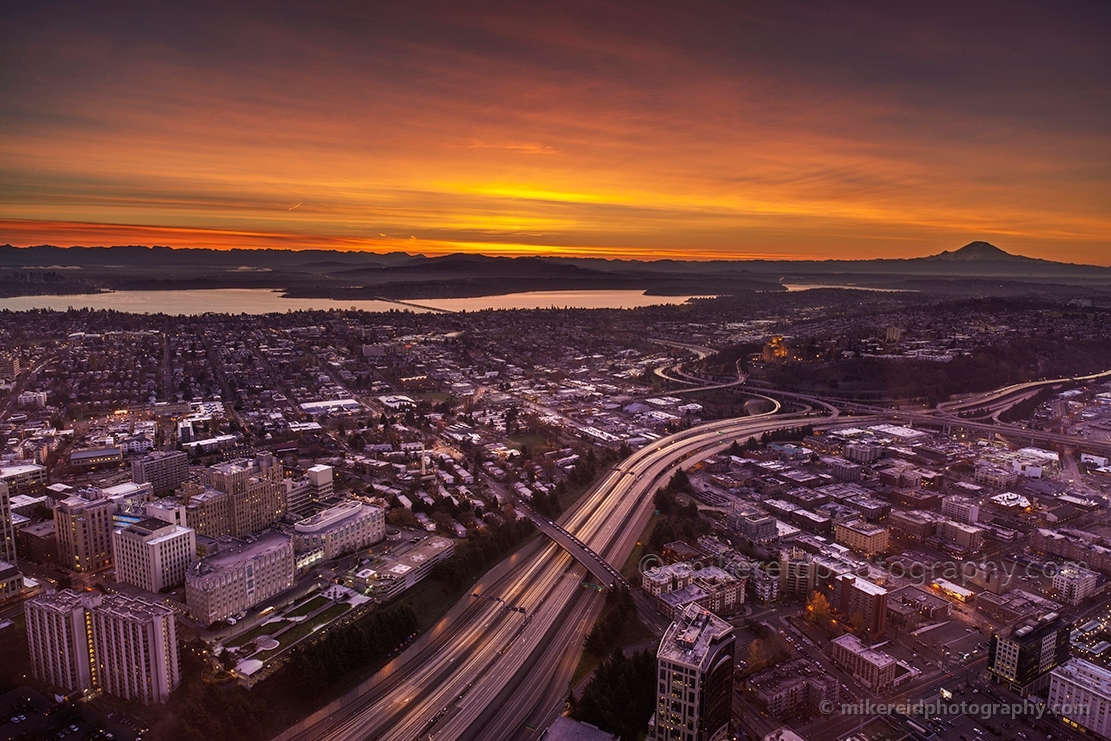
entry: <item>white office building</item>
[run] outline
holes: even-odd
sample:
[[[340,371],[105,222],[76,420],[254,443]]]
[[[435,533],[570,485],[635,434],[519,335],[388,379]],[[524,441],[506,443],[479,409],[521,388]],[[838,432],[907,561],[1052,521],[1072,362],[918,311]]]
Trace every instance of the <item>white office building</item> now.
[[[1048,708],[1059,715],[1064,723],[1105,739],[1111,738],[1111,670],[1074,657],[1051,672],[1048,699]]]
[[[1094,595],[1099,587],[1100,574],[1076,565],[1068,565],[1061,568],[1053,578],[1053,586],[1061,600],[1071,605],[1077,605]]]
[[[324,560],[335,558],[367,547],[385,538],[385,513],[382,508],[352,500],[322,511],[295,524],[293,541],[296,552],[301,553],[322,548]]]
[[[183,584],[187,570],[196,558],[196,536],[192,529],[149,517],[113,532],[113,554],[117,581],[133,585],[150,592],[156,592]]]

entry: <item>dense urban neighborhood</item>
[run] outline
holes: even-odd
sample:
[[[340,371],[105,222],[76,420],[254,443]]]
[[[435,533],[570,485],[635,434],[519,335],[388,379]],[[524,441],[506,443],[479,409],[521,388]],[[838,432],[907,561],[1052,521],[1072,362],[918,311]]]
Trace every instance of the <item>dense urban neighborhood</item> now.
[[[1106,308],[1052,298],[927,300],[915,294],[822,289],[621,310],[314,312],[178,316],[82,310],[2,312],[0,368],[0,738],[145,739],[479,738],[890,741],[1111,738],[1111,518],[1111,316]]]

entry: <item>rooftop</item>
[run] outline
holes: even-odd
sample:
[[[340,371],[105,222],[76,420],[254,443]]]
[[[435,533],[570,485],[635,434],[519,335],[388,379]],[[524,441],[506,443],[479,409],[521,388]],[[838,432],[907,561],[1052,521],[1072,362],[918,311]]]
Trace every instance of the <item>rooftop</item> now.
[[[251,541],[241,541],[228,538],[219,540],[220,550],[211,556],[193,564],[189,571],[191,575],[198,576],[216,571],[232,568],[277,549],[291,549],[291,541],[287,536],[276,532],[266,532]]]
[[[896,660],[891,656],[879,651],[866,646],[854,635],[849,634],[845,634],[837,638],[833,639],[832,643],[836,644],[857,655],[877,667],[884,667],[895,664]]]
[[[733,630],[730,624],[707,610],[697,605],[689,605],[678,619],[669,626],[664,635],[657,653],[658,659],[699,667],[710,657],[712,646],[729,636]]]

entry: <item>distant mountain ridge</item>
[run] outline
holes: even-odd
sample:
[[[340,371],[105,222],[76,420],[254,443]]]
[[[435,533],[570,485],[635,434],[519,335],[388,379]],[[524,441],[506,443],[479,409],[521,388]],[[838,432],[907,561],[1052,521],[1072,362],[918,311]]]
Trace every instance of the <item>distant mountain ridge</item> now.
[[[939,285],[965,283],[965,292],[1000,290],[1021,293],[1029,285],[1084,286],[1111,292],[1111,268],[1063,263],[1011,254],[985,241],[974,241],[958,249],[918,258],[855,260],[723,260],[705,261],[612,259],[544,256],[508,257],[461,253],[432,257],[411,254],[279,249],[246,250],[178,249],[163,246],[61,247],[43,245],[24,248],[0,245],[0,296],[48,293],[63,295],[94,291],[232,288],[267,288],[302,297],[365,298],[385,297],[407,299],[496,295],[520,291],[629,289],[657,295],[716,295],[785,290],[784,284],[811,284],[859,288],[878,287],[935,292]]]
[[[24,248],[0,244],[0,267],[35,266],[134,265],[144,267],[160,265],[204,265],[238,267],[360,268],[386,266],[398,269],[430,267],[438,271],[494,266],[501,272],[510,265],[535,265],[541,263],[587,266],[607,272],[626,270],[632,266],[655,272],[701,272],[707,266],[736,271],[763,272],[761,266],[773,265],[802,267],[843,265],[858,268],[863,264],[906,267],[918,264],[1000,262],[1035,265],[1107,269],[1102,267],[1058,262],[1009,253],[985,241],[974,241],[958,249],[918,258],[837,259],[819,260],[720,260],[704,261],[579,258],[523,256],[514,257],[461,253],[432,257],[402,252],[378,253],[363,251],[299,250],[278,248],[215,250],[208,248],[177,248],[156,245],[151,247],[135,245],[100,247],[38,245]]]

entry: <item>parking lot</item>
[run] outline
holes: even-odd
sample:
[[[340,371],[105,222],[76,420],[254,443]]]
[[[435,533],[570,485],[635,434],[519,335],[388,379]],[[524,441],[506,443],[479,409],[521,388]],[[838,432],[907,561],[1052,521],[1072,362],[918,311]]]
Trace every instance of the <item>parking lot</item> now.
[[[62,741],[67,739],[87,741],[141,741],[144,729],[138,721],[128,716],[113,714],[102,717],[86,704],[58,703],[29,688],[24,687],[11,691],[0,697],[0,741],[12,741],[25,738],[50,739],[54,741]]]

